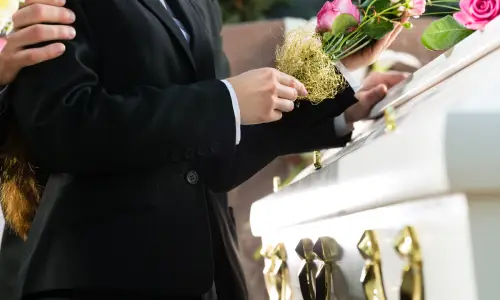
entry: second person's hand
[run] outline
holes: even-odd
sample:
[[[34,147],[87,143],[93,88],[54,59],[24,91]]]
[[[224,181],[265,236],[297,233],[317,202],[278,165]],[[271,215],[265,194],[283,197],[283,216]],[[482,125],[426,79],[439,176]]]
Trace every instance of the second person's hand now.
[[[14,32],[7,37],[7,42],[0,55],[0,85],[5,85],[11,83],[22,68],[55,58],[63,54],[65,50],[64,44],[57,42],[38,48],[30,48],[26,49],[26,47],[40,43],[61,40],[68,40],[73,39],[76,33],[74,29],[70,26],[75,20],[75,16],[73,12],[63,7],[66,2],[61,0],[26,0],[24,5],[13,15]]]
[[[373,72],[368,75],[363,82],[363,87],[357,92],[355,96],[358,100],[358,102],[347,109],[344,113],[345,119],[348,124],[352,124],[367,117],[374,106],[382,100],[386,95],[388,90],[400,82],[408,78],[409,74],[401,72],[391,71],[386,73]]]
[[[237,96],[240,110],[241,122],[244,125],[266,123],[281,120],[283,112],[291,112],[294,108],[294,102],[299,96],[303,97],[307,96],[307,91],[303,84],[293,77],[272,68],[264,68],[249,71],[228,79],[235,91]]]
[[[409,15],[406,11],[401,18],[400,23],[395,24],[394,29],[381,39],[374,42],[357,52],[343,59],[342,62],[346,68],[352,71],[360,68],[368,66],[376,61],[382,52],[388,49],[398,36],[403,28],[403,23],[407,22],[409,18]]]

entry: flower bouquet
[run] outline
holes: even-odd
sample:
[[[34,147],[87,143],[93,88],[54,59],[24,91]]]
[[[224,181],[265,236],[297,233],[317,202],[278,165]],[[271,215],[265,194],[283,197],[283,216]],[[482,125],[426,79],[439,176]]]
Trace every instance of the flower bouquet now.
[[[455,9],[456,11],[453,15],[453,17],[449,15],[433,22],[427,27],[422,36],[421,40],[424,46],[431,50],[446,50],[454,46],[477,30],[481,30],[491,21],[500,15],[500,0],[461,0],[459,4],[459,8]]]
[[[308,100],[314,103],[319,103],[325,99],[332,98],[345,87],[345,79],[337,70],[342,60],[382,39],[394,30],[396,25],[402,25],[408,28],[412,26],[407,20],[406,15],[418,17],[425,11],[425,0],[369,0],[359,5],[355,5],[349,0],[336,0],[332,2],[327,1],[317,15],[317,23],[315,32],[299,29],[286,35],[283,45],[277,49],[276,58],[277,69],[295,77],[305,85],[308,91]]]

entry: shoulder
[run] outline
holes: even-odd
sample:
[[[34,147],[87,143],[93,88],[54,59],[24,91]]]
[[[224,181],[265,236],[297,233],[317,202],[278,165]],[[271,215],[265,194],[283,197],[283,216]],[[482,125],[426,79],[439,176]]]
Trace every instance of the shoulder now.
[[[200,15],[200,16],[207,25],[214,26],[220,29],[222,25],[222,17],[220,8],[219,4],[217,0],[204,0],[200,1],[190,0],[185,1],[190,4]]]

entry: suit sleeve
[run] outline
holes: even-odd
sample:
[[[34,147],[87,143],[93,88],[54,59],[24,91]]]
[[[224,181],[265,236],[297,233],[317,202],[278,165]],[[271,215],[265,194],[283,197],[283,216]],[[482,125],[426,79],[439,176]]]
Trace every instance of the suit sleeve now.
[[[113,92],[106,89],[99,80],[97,47],[93,38],[93,32],[101,29],[90,26],[82,7],[77,0],[67,0],[67,7],[75,11],[77,37],[71,41],[64,41],[67,50],[60,58],[23,69],[13,85],[9,87],[6,96],[13,105],[14,112],[26,143],[37,163],[51,172],[65,172],[72,173],[128,170],[135,167],[145,167],[157,165],[168,159],[170,153],[192,148],[209,148],[216,143],[222,152],[233,152],[235,145],[235,120],[230,95],[224,83],[218,80],[211,80],[183,86],[173,85],[167,88],[158,88],[146,85],[136,86]]]
[[[351,89],[347,89],[334,99],[328,99],[318,105],[313,105],[308,102],[303,103],[291,113],[284,114],[283,119],[277,122],[267,124],[248,126],[242,126],[242,138],[234,153],[230,155],[214,155],[206,160],[205,169],[207,182],[212,190],[219,192],[229,191],[241,184],[257,173],[278,156],[283,155],[306,152],[316,150],[341,147],[350,141],[351,134],[341,136],[336,134],[334,127],[334,119],[355,102],[354,93]]]

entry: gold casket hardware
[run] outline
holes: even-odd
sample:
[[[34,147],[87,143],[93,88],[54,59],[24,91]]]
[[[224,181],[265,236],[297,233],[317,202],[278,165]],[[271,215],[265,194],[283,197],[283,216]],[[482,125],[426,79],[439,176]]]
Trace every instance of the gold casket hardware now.
[[[303,300],[316,300],[316,282],[317,266],[315,262],[316,255],[313,251],[313,247],[314,245],[312,240],[308,238],[303,238],[305,239],[301,239],[295,250],[295,251],[301,259],[302,261],[298,274],[300,287]]]
[[[318,170],[322,168],[324,166],[322,165],[321,152],[317,150],[313,152],[313,163],[315,170]]]
[[[415,231],[413,227],[407,226],[397,236],[394,247],[396,251],[406,262],[402,275],[402,281],[400,289],[400,300],[424,300],[424,285],[423,278],[422,255],[420,245]]]
[[[313,250],[316,256],[321,263],[316,276],[316,299],[325,300],[348,300],[347,289],[347,285],[346,280],[337,264],[337,262],[341,260],[342,256],[342,249],[335,239],[328,237],[320,237],[313,246]]]
[[[386,294],[384,289],[382,271],[380,249],[377,240],[376,233],[372,230],[368,230],[363,233],[357,247],[365,261],[365,265],[362,272],[360,280],[362,284],[364,293],[367,300],[386,300]]]
[[[274,193],[278,192],[281,188],[281,178],[278,176],[274,176],[273,179],[273,191]]]
[[[262,249],[261,254],[264,258],[264,269],[263,271],[266,287],[270,300],[292,300],[289,278],[289,272],[286,260],[287,260],[286,251],[284,244],[280,243],[275,246],[276,247],[269,246]]]

